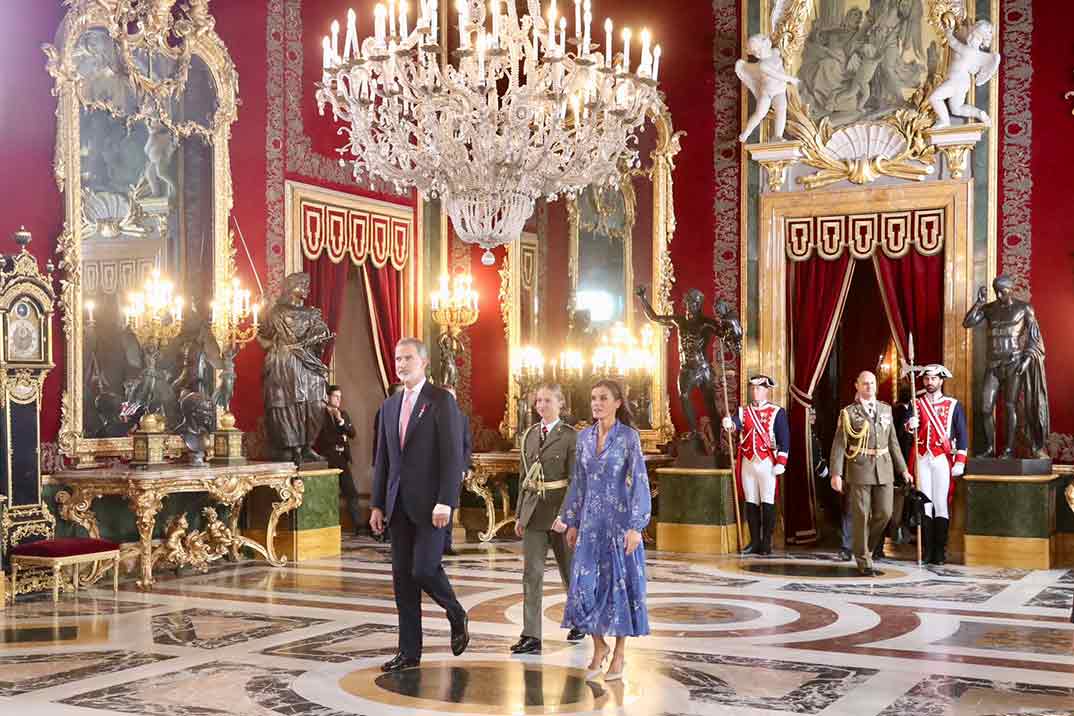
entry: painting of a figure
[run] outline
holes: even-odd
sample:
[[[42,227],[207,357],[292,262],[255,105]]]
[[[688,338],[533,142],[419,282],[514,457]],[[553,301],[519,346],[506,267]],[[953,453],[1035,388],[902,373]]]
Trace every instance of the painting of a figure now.
[[[829,116],[835,125],[880,118],[904,106],[936,68],[939,52],[936,35],[925,19],[924,0],[820,0],[817,17],[809,30],[797,73],[800,95],[813,116]]]

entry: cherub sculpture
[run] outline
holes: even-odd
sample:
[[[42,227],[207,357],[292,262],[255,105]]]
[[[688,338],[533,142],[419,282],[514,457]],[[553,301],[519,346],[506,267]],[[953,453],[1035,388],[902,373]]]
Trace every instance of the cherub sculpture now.
[[[760,61],[752,63],[740,59],[735,63],[736,74],[749,89],[756,101],[756,107],[739,138],[739,142],[745,142],[749,136],[760,124],[771,108],[775,111],[773,130],[773,139],[782,139],[786,125],[787,109],[787,101],[786,92],[788,84],[799,85],[798,79],[786,73],[781,54],[773,48],[769,36],[758,34],[750,37],[748,41],[748,52]]]
[[[987,113],[967,103],[966,99],[973,81],[978,86],[986,84],[997,72],[1001,59],[1000,53],[984,50],[992,45],[993,28],[990,22],[980,19],[971,26],[965,43],[961,42],[950,29],[945,32],[952,56],[946,79],[929,95],[929,101],[937,117],[934,129],[949,126],[951,122],[951,115],[977,119],[987,125],[991,124]]]

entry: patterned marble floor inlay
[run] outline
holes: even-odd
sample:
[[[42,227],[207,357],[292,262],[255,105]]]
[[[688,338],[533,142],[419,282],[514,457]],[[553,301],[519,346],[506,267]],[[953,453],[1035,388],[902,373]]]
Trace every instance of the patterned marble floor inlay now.
[[[215,649],[325,623],[327,620],[298,617],[263,616],[246,613],[199,609],[188,609],[179,612],[157,615],[152,618],[152,629],[154,642],[159,644],[182,645],[205,649]]]
[[[586,679],[593,641],[569,642],[560,623],[565,597],[552,560],[547,560],[541,651],[521,656],[509,652],[523,630],[522,556],[519,541],[502,540],[486,546],[464,545],[444,565],[470,617],[471,644],[462,657],[452,656],[450,627],[442,610],[427,599],[423,604],[423,649],[420,667],[386,675],[379,666],[398,652],[398,635],[388,546],[347,536],[341,557],[292,563],[277,570],[258,560],[215,564],[208,574],[162,574],[152,593],[142,593],[126,578],[116,599],[104,584],[52,603],[50,594],[23,597],[0,613],[0,714],[54,716],[117,713],[169,716],[432,716],[436,714],[624,716],[1074,716],[1074,625],[1069,623],[1074,573],[950,566],[922,568],[910,561],[884,560],[882,579],[860,579],[852,565],[827,552],[801,552],[756,558],[647,552],[649,636],[627,640],[624,680]]]

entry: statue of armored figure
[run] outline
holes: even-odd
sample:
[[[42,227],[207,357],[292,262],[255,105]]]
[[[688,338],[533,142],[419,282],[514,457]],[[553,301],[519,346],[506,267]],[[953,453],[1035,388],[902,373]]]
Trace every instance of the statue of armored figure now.
[[[970,329],[985,322],[988,326],[987,364],[978,415],[984,428],[986,444],[977,457],[995,457],[997,452],[994,411],[998,399],[1002,395],[1005,411],[1006,438],[1001,457],[1007,460],[1016,456],[1017,439],[1020,427],[1034,458],[1047,459],[1046,440],[1051,429],[1046,379],[1044,367],[1045,349],[1038,322],[1031,304],[1013,297],[1014,281],[1006,276],[998,276],[992,284],[997,299],[987,303],[987,287],[981,286],[976,301],[964,318],[963,326]],[[1024,418],[1025,424],[1021,426],[1019,416]]]
[[[699,435],[699,424],[691,400],[691,395],[695,389],[700,390],[710,421],[717,422],[718,414],[716,404],[716,372],[706,357],[711,339],[716,338],[720,343],[719,350],[729,349],[737,353],[741,348],[742,329],[738,319],[733,316],[729,305],[723,301],[716,302],[717,317],[703,316],[704,293],[696,289],[687,290],[682,299],[683,314],[658,315],[646,297],[646,289],[640,285],[636,290],[646,316],[651,321],[676,329],[678,335],[679,363],[678,389],[681,406],[688,423],[691,437]]]

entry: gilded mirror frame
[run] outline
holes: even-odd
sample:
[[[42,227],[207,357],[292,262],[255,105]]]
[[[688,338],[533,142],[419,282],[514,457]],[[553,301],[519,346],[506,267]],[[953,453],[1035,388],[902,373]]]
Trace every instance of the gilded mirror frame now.
[[[87,30],[100,29],[108,32],[112,24],[113,3],[106,0],[74,0],[57,30],[55,44],[42,47],[48,59],[46,69],[54,81],[53,95],[57,97],[57,132],[54,160],[54,177],[64,198],[65,216],[63,233],[58,239],[59,268],[63,271],[59,300],[65,341],[65,385],[61,407],[61,423],[58,442],[61,454],[82,464],[92,463],[97,456],[131,456],[132,437],[86,438],[83,431],[84,393],[84,366],[82,346],[85,334],[82,265],[83,248],[80,113],[89,104],[80,92],[81,77],[76,64],[75,52],[78,40]],[[238,93],[238,75],[225,45],[214,29],[190,37],[192,55],[203,61],[214,84],[217,106],[209,124],[204,130],[197,130],[210,147],[212,156],[212,193],[213,294],[219,295],[234,273],[234,253],[228,229],[233,197],[229,150],[231,126],[237,117]],[[182,450],[181,438],[170,435],[168,448]],[[179,125],[179,137],[196,133]]]
[[[656,132],[655,146],[650,154],[648,167],[624,170],[620,183],[628,203],[627,212],[632,214],[637,207],[629,206],[635,193],[632,183],[637,176],[652,182],[652,261],[650,283],[650,298],[657,313],[671,313],[671,291],[675,280],[670,248],[676,226],[673,190],[674,159],[680,150],[681,132],[675,132],[670,112],[662,105],[660,112],[650,116]],[[510,375],[510,367],[516,363],[521,349],[521,330],[519,306],[521,278],[521,254],[518,239],[508,245],[507,256],[501,271],[500,305],[508,346],[508,379],[505,416],[500,427],[501,435],[512,441],[518,431],[518,416],[513,408],[519,396],[519,388]],[[667,372],[668,361],[667,344],[671,330],[653,324],[656,334],[652,391],[653,428],[640,431],[644,451],[653,452],[673,439],[675,430],[671,419]],[[568,199],[570,289],[577,287],[579,226],[576,199]],[[631,330],[636,330],[633,287],[635,277],[630,259],[632,252],[627,242],[624,282],[627,293],[627,323]]]

